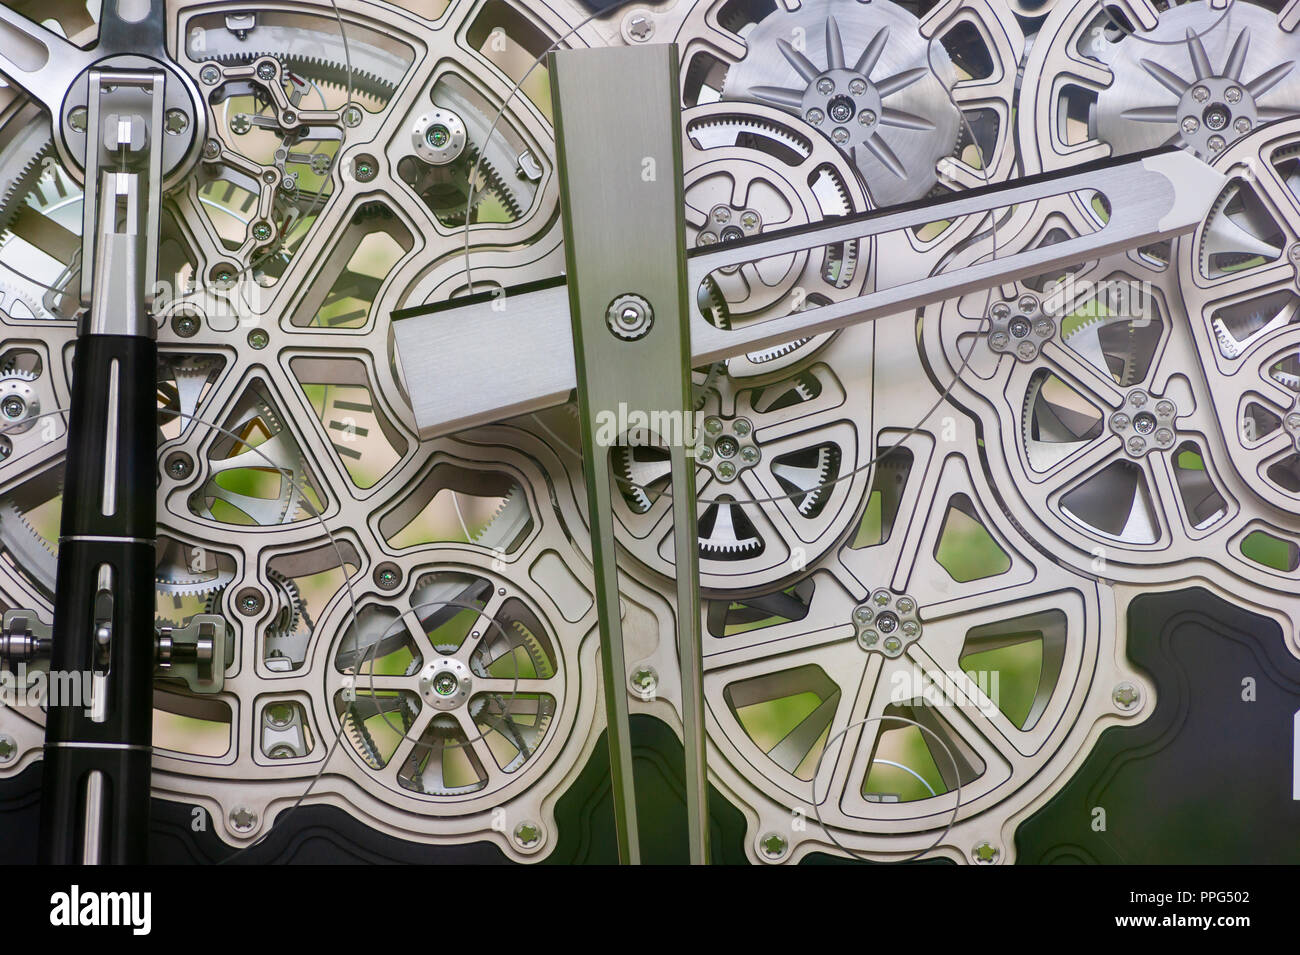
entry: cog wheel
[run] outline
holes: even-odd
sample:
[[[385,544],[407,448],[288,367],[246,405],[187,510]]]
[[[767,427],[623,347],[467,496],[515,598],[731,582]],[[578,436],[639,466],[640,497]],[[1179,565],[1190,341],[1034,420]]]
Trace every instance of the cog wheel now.
[[[957,78],[946,51],[925,41],[912,14],[889,2],[870,5],[829,0],[788,12],[774,12],[747,33],[748,54],[727,72],[724,98],[768,103],[795,114],[827,136],[855,162],[877,205],[887,206],[924,196],[936,183],[935,163],[956,151],[961,114],[948,95]],[[790,37],[806,37],[804,50],[796,49]]]

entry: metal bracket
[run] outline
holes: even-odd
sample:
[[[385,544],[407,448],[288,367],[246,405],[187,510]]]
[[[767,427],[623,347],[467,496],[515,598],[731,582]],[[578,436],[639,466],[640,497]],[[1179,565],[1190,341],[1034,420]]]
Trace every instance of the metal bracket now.
[[[629,687],[621,623],[609,456],[613,444],[630,439],[601,423],[630,420],[620,407],[645,414],[646,432],[670,449],[678,640],[681,675],[690,858],[693,863],[707,863],[707,783],[705,767],[694,462],[689,450],[695,434],[692,400],[680,119],[678,115],[678,51],[674,45],[653,46],[558,52],[550,56],[568,276],[568,291],[602,642],[602,658],[618,845],[623,862],[639,862],[628,704]]]
[[[233,660],[233,643],[229,640],[225,619],[218,615],[199,614],[193,617],[188,625],[182,628],[160,627],[157,635],[155,676],[183,679],[193,692],[203,694],[219,694],[224,686],[224,670]]]

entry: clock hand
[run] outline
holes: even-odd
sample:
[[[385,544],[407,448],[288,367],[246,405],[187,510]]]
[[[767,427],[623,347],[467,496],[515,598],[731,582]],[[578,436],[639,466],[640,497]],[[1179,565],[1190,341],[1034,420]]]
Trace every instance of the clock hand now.
[[[894,276],[895,284],[835,303],[728,330],[710,325],[690,295],[691,365],[697,367],[736,355],[893,314],[922,305],[1193,231],[1226,181],[1223,175],[1183,151],[1167,151],[1086,165],[1065,174],[1049,174],[972,190],[936,201],[924,201],[752,239],[690,254],[687,268],[691,290],[715,269],[776,255],[887,234],[934,221],[987,212],[1079,190],[1096,190],[1108,199],[1111,211],[1110,221],[1091,234],[933,274]],[[421,437],[428,438],[563,403],[577,385],[567,290],[561,277],[546,283],[394,312],[396,353]],[[469,360],[484,337],[502,344],[509,370],[492,390],[481,389],[476,364]],[[627,209],[612,208],[607,214],[628,223]],[[637,231],[625,231],[621,240],[631,245],[640,241]]]

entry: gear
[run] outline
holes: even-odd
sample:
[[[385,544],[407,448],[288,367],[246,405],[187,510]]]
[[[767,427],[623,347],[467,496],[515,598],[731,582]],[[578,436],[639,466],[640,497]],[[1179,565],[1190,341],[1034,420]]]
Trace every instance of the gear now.
[[[868,7],[851,0],[823,0],[789,12],[779,9],[757,24],[746,36],[748,54],[727,71],[723,98],[774,104],[811,124],[854,161],[878,206],[888,206],[924,196],[937,182],[936,163],[957,150],[961,115],[948,93],[957,80],[947,52],[924,39],[914,15],[887,0],[878,0]],[[796,48],[790,38],[803,38],[803,48]]]

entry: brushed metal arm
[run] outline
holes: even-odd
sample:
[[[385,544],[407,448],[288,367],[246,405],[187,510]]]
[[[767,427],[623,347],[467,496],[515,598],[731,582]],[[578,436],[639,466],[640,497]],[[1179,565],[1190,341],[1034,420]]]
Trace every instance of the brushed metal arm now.
[[[689,318],[693,367],[876,318],[1190,232],[1202,221],[1227,178],[1187,152],[1169,151],[1093,164],[1062,174],[1050,174],[965,192],[949,198],[876,211],[819,225],[780,232],[690,255],[687,267],[692,290],[712,271],[729,265],[850,240],[871,238],[941,220],[981,213],[1084,190],[1094,190],[1108,198],[1111,219],[1095,232],[1069,240],[926,275],[895,275],[896,283],[844,301],[729,330],[710,325],[692,298]],[[422,439],[500,420],[564,402],[577,386],[568,291],[561,277],[553,283],[406,310],[393,314],[397,359]],[[485,338],[500,343],[507,367],[492,390],[482,389],[475,356]]]

